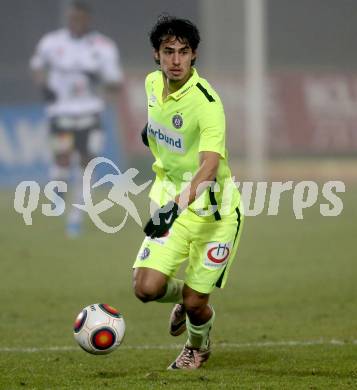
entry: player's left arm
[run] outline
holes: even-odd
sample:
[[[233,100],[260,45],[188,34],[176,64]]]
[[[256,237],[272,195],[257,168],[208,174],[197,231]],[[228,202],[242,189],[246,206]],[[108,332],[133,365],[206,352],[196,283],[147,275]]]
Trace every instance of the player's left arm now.
[[[200,164],[199,169],[183,191],[175,197],[175,199],[169,202],[164,206],[157,210],[144,228],[146,235],[153,238],[162,236],[169,230],[174,222],[181,212],[199,197],[207,187],[211,185],[216,176],[220,158],[220,154],[215,152],[207,151],[202,151],[200,154]]]
[[[107,47],[104,47],[102,51],[102,58],[101,77],[104,85],[106,101],[113,105],[118,112],[119,119],[122,125],[123,130],[133,134],[136,129],[134,118],[130,104],[129,93],[126,81],[125,80],[122,68],[119,51],[114,42],[109,41]]]
[[[200,154],[200,165],[198,170],[192,179],[187,186],[181,193],[176,196],[174,200],[179,206],[180,210],[182,210],[186,208],[198,198],[205,190],[215,180],[219,164],[220,154],[215,152],[209,151],[201,151]]]
[[[179,206],[181,210],[186,208],[193,202],[215,181],[219,164],[221,158],[225,158],[225,116],[222,104],[217,95],[214,101],[207,104],[199,111],[198,122],[200,130],[199,151],[199,168],[189,184],[181,193],[176,196],[174,200]]]
[[[102,38],[101,45],[98,49],[98,53],[100,53],[100,63],[99,76],[102,82],[104,89],[106,100],[111,103],[117,103],[118,95],[122,87],[124,80],[119,51],[114,42],[113,42],[107,38]]]

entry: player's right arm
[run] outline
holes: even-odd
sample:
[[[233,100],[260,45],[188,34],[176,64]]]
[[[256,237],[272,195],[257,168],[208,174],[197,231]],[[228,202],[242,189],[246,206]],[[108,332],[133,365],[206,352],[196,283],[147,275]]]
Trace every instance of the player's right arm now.
[[[49,56],[50,44],[48,36],[44,36],[38,43],[36,47],[33,55],[30,61],[30,68],[32,72],[32,77],[35,83],[41,91],[43,96],[44,100],[48,102],[52,102],[56,100],[56,96],[55,92],[50,89],[47,84],[47,72],[49,64]]]
[[[141,136],[143,144],[148,147],[149,147],[149,143],[147,133],[147,129],[148,123],[146,123],[146,124],[141,132]]]
[[[46,75],[46,71],[48,64],[48,40],[45,35],[38,43],[32,56],[30,60],[30,68],[32,72],[33,78],[37,85],[42,86],[46,84],[47,79]]]

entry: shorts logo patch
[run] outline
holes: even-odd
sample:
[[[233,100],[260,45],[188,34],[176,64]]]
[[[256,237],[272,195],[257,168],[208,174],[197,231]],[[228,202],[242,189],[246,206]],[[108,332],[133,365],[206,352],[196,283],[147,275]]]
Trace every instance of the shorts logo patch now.
[[[183,124],[183,119],[181,115],[177,114],[173,116],[172,121],[173,126],[177,129],[181,128]]]
[[[144,260],[148,258],[150,254],[150,249],[147,247],[145,247],[140,255],[140,260]]]
[[[222,268],[227,263],[230,253],[231,247],[231,243],[222,243],[214,242],[208,244],[206,250],[206,255],[204,261],[204,265],[209,268],[214,269]]]

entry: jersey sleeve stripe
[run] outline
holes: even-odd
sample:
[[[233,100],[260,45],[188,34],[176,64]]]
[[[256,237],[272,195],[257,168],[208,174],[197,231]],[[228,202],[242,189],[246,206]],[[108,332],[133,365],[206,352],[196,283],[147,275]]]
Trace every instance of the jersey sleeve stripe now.
[[[212,95],[209,94],[207,90],[207,89],[204,88],[201,83],[198,82],[196,85],[205,96],[209,102],[214,102],[215,100]]]

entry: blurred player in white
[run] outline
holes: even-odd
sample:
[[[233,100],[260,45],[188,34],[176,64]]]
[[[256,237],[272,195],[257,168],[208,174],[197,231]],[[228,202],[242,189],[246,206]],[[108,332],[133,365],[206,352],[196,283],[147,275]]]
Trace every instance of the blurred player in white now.
[[[30,66],[36,83],[42,91],[46,104],[46,111],[49,121],[53,162],[50,172],[50,180],[59,180],[67,182],[74,171],[74,202],[79,203],[82,195],[82,176],[79,169],[70,169],[79,165],[83,169],[91,159],[100,153],[102,148],[104,139],[100,121],[100,115],[105,106],[103,91],[108,99],[114,101],[123,94],[123,78],[118,49],[112,40],[98,32],[91,29],[91,11],[87,4],[79,1],[75,1],[68,7],[67,20],[67,27],[46,34],[41,38],[31,59]],[[81,221],[82,216],[81,211],[71,207],[67,218],[67,232],[69,236],[74,237],[80,233]],[[126,107],[121,107],[121,115],[126,122]]]

